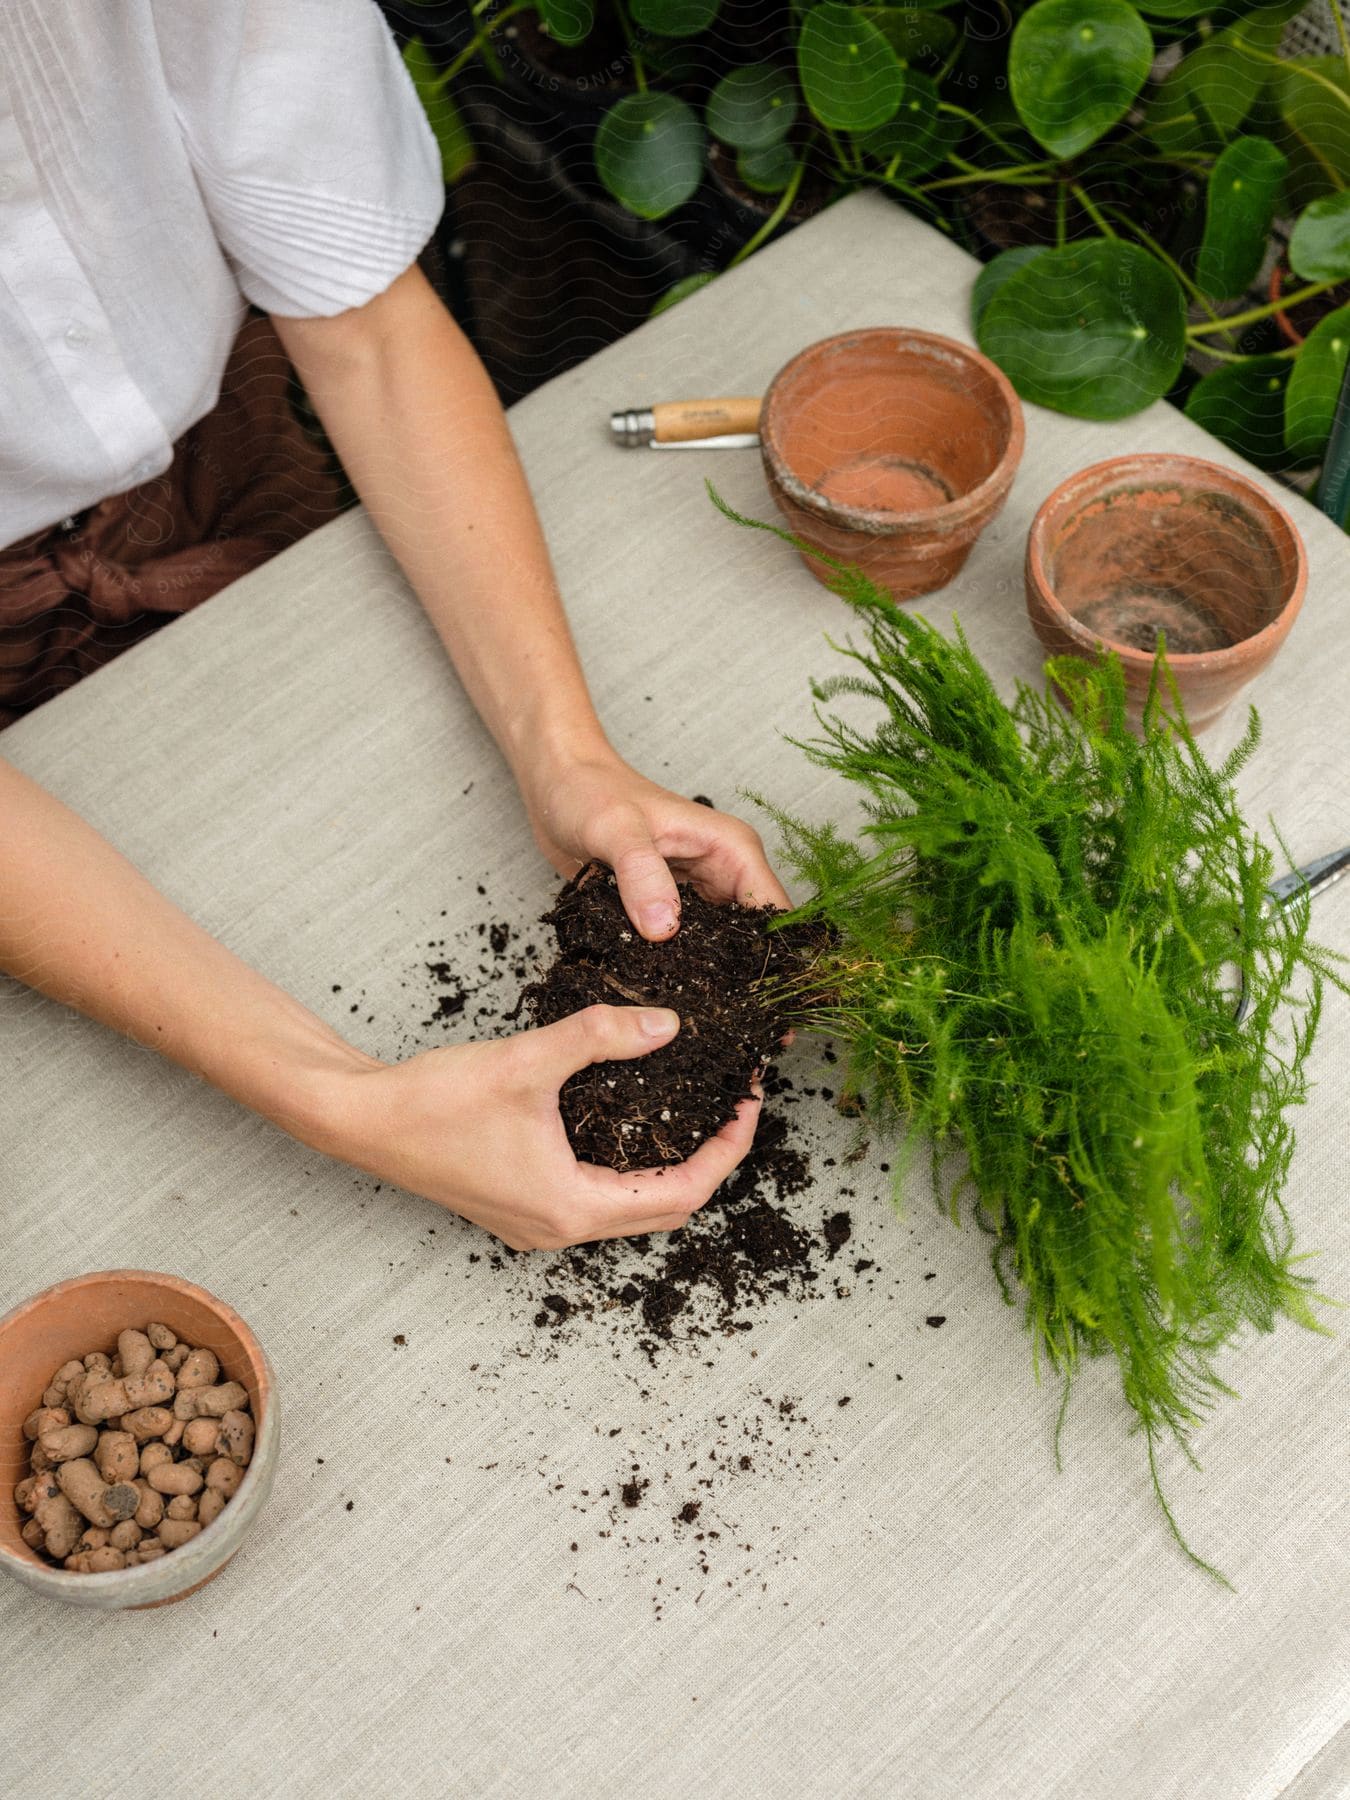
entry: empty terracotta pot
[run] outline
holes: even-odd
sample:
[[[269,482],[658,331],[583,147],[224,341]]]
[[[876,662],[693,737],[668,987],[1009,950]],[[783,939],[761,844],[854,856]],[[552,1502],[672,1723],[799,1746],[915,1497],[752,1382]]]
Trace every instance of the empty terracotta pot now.
[[[239,1315],[207,1291],[171,1275],[132,1270],[85,1274],[47,1289],[0,1318],[0,1568],[37,1592],[78,1605],[103,1610],[150,1607],[186,1597],[217,1575],[233,1555],[270,1492],[278,1454],[279,1424],[271,1371],[260,1345]],[[83,1575],[55,1567],[25,1545],[20,1534],[24,1520],[14,1499],[14,1486],[29,1473],[29,1446],[22,1425],[62,1362],[98,1349],[111,1352],[122,1328],[143,1329],[150,1321],[162,1322],[184,1341],[213,1350],[221,1364],[222,1378],[237,1381],[248,1390],[256,1432],[253,1456],[238,1490],[217,1518],[188,1543],[152,1562],[123,1570]]]
[[[808,347],[778,372],[765,395],[759,427],[768,486],[792,531],[837,559],[856,564],[900,601],[940,589],[959,572],[979,534],[1004,504],[1022,454],[1025,430],[1020,404],[1009,381],[991,361],[957,341],[907,328],[878,328],[839,334]],[[828,571],[808,556],[805,564],[818,579],[828,579]]]
[[[1167,654],[1190,728],[1206,728],[1274,656],[1298,614],[1306,583],[1306,555],[1299,533],[1287,513],[1260,486],[1222,466],[1189,456],[1157,454],[1112,459],[1089,467],[1057,488],[1039,509],[1028,536],[1025,589],[1032,625],[1048,653],[1093,658],[1114,650],[1123,665],[1131,714],[1137,724],[1147,695],[1159,633],[1165,634]]]

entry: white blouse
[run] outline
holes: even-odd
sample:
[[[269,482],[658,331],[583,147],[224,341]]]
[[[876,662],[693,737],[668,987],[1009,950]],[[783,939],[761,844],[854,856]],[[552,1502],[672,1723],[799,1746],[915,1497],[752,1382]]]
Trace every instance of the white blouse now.
[[[419,103],[374,0],[3,0],[0,4],[0,547],[167,469],[175,439],[215,404],[222,372],[247,300],[280,315],[325,316],[365,303],[411,264],[434,228],[444,202],[438,152]]]

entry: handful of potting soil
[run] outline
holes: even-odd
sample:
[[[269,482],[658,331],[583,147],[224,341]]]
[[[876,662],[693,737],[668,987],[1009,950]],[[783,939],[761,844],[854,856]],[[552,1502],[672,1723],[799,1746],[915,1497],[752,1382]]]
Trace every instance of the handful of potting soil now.
[[[247,1391],[239,1382],[223,1381],[215,1353],[179,1341],[167,1325],[152,1323],[142,1330],[121,1331],[114,1356],[98,1350],[61,1365],[23,1426],[31,1445],[31,1474],[15,1487],[15,1501],[29,1517],[21,1535],[28,1546],[75,1573],[102,1573],[149,1562],[190,1541],[213,1521],[237,1491],[253,1454],[254,1428]]]
[[[708,903],[692,886],[680,885],[681,925],[674,938],[654,943],[642,938],[627,918],[612,871],[592,862],[567,883],[544,922],[553,926],[560,950],[553,964],[521,996],[534,1025],[549,1025],[592,1004],[659,1006],[678,1012],[682,1028],[672,1042],[638,1060],[597,1063],[574,1074],[563,1086],[559,1106],[577,1158],[621,1171],[673,1164],[685,1160],[733,1118],[739,1102],[750,1096],[752,1080],[774,1057],[788,1028],[788,991],[812,964],[822,937],[818,926],[769,932],[775,910]]]

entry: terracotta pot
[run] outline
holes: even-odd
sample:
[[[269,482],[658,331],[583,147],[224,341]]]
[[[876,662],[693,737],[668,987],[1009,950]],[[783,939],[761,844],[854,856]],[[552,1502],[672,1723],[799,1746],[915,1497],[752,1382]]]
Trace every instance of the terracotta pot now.
[[[1123,665],[1132,715],[1137,724],[1147,694],[1159,630],[1165,633],[1169,661],[1189,724],[1200,731],[1267,665],[1287,636],[1301,605],[1307,579],[1303,541],[1288,514],[1260,486],[1222,466],[1198,458],[1157,454],[1113,459],[1090,467],[1057,488],[1039,509],[1029,533],[1026,562],[1027,604],[1033,627],[1048,653],[1093,658],[1114,650]]]
[[[183,1598],[214,1578],[230,1560],[270,1492],[278,1454],[279,1418],[271,1371],[263,1351],[244,1321],[228,1306],[204,1290],[171,1275],[132,1270],[85,1274],[47,1289],[0,1318],[0,1568],[41,1594],[99,1610],[140,1609]],[[119,1330],[143,1327],[151,1321],[163,1322],[182,1339],[215,1352],[225,1378],[240,1382],[249,1393],[256,1430],[254,1455],[237,1492],[214,1521],[188,1543],[153,1562],[120,1571],[84,1576],[54,1567],[25,1545],[20,1534],[25,1520],[13,1499],[14,1486],[30,1472],[22,1424],[60,1364],[98,1348],[112,1353]]]
[[[945,337],[906,328],[880,328],[844,333],[811,345],[776,375],[764,399],[760,427],[765,469],[771,491],[790,528],[807,542],[844,561],[854,563],[899,601],[937,590],[958,574],[979,534],[1004,504],[1022,453],[1025,430],[1020,403],[1004,374],[980,353]],[[807,566],[820,580],[828,571],[808,556]]]

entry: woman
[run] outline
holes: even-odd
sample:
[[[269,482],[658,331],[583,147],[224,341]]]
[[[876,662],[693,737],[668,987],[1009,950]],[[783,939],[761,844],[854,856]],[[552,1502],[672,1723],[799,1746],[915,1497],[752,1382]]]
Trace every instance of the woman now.
[[[93,9],[74,0],[9,0],[0,13],[0,473],[0,709],[14,718],[332,513],[333,484],[284,409],[286,358],[295,366],[357,492],[412,585],[518,783],[539,846],[561,872],[597,856],[613,866],[630,919],[651,940],[678,929],[677,875],[718,900],[786,901],[750,827],[666,792],[627,766],[604,739],[570,639],[542,536],[499,404],[481,364],[415,265],[443,202],[435,145],[373,0],[129,0]],[[0,969],[172,1058],[312,1146],[443,1204],[523,1249],[678,1227],[739,1162],[752,1138],[758,1102],[679,1168],[623,1176],[574,1161],[556,1107],[561,1082],[590,1061],[643,1055],[673,1037],[679,1020],[664,1010],[599,1007],[504,1041],[433,1050],[391,1067],[365,1055],[183,916],[86,824],[14,768],[0,761]]]

